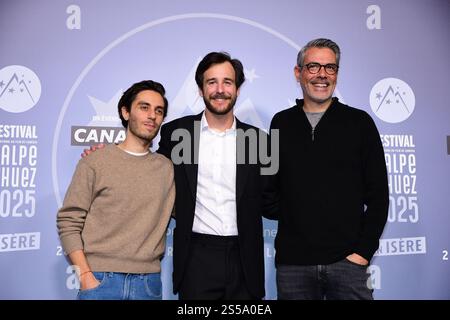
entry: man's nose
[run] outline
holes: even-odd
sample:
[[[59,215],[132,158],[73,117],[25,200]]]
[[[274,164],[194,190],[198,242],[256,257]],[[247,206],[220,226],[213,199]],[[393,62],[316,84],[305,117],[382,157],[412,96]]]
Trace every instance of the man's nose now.
[[[224,92],[224,84],[220,83],[218,83],[217,86],[217,92]]]
[[[155,119],[156,115],[155,110],[154,110],[151,108],[150,107],[147,113],[147,118],[151,119]]]
[[[319,73],[318,73],[320,77],[327,77],[327,74],[325,70],[325,66],[321,66],[319,70]]]

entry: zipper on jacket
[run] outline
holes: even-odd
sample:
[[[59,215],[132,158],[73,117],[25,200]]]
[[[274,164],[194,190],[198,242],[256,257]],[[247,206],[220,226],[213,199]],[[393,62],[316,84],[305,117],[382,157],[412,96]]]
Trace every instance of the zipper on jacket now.
[[[312,141],[314,141],[314,135],[315,129],[313,126],[312,130],[311,135],[312,133]]]

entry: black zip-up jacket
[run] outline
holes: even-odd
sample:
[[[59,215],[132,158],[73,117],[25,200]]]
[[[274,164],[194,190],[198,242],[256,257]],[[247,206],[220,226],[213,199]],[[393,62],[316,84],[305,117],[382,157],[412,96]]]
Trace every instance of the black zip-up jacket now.
[[[272,187],[280,194],[278,231],[275,242],[276,254],[276,264],[297,265],[309,265],[328,264],[344,259],[348,254],[356,253],[370,261],[378,246],[387,219],[389,202],[389,194],[384,153],[379,133],[371,117],[364,111],[350,107],[339,102],[336,97],[313,131],[303,109],[303,100],[297,100],[297,105],[276,114],[271,122],[271,129],[279,129],[280,139],[280,168],[277,175],[272,178]]]

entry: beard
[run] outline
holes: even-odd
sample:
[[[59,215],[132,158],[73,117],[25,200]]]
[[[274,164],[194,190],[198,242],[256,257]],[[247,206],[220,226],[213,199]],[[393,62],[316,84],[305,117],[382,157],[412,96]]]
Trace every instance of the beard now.
[[[206,107],[212,114],[219,115],[224,115],[230,112],[233,108],[236,102],[237,98],[237,96],[229,96],[222,94],[216,94],[208,99],[203,96],[203,99]],[[224,99],[228,99],[229,101],[228,105],[223,109],[218,109],[212,105],[211,100],[216,99],[218,98]]]
[[[156,135],[159,129],[160,128],[155,127],[155,130],[151,132],[146,131],[145,129],[140,131],[139,130],[138,125],[136,120],[129,119],[128,126],[131,133],[135,136],[141,139],[151,143],[151,142]]]

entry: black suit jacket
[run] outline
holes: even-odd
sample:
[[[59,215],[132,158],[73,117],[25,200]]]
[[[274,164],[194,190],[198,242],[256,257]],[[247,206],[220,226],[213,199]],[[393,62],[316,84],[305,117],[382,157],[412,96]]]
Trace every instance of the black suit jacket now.
[[[195,152],[194,144],[198,146],[202,113],[192,116],[188,116],[174,120],[162,126],[158,152],[166,156],[174,162],[174,166],[176,190],[175,211],[176,225],[173,238],[173,290],[175,294],[179,291],[180,285],[184,276],[190,245],[196,200],[198,165],[198,156]],[[237,216],[238,238],[241,260],[248,290],[257,298],[261,298],[265,296],[264,283],[264,245],[262,229],[263,199],[263,191],[266,184],[265,176],[260,175],[261,164],[259,160],[253,164],[249,163],[249,144],[247,143],[245,149],[246,162],[242,164],[237,163],[236,170],[236,196]],[[250,129],[260,132],[258,128],[243,123],[236,119],[236,128],[246,131]],[[184,138],[175,141],[171,141],[172,133],[177,129],[182,129],[181,134]],[[178,164],[177,157],[172,157],[172,149],[174,154],[182,157],[186,160]],[[179,143],[190,147],[190,152],[185,149],[181,152]],[[184,134],[189,135],[193,139],[188,139]],[[239,153],[238,145],[235,152]],[[194,130],[194,123],[198,125]]]

